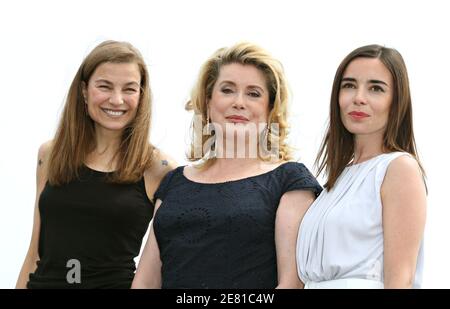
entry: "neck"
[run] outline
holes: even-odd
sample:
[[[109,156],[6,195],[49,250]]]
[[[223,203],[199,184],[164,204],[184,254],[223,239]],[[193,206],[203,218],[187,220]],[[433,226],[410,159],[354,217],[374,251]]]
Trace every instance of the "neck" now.
[[[109,130],[96,126],[95,134],[96,140],[96,146],[93,152],[89,156],[89,161],[94,162],[101,162],[101,165],[113,165],[112,159],[113,159],[119,148],[123,131],[115,131]]]
[[[215,146],[217,156],[221,159],[226,159],[227,161],[234,160],[238,160],[234,162],[252,162],[252,160],[258,161],[258,141],[251,141],[246,135],[245,137],[239,136],[237,138],[233,136],[231,137],[223,137],[223,139],[216,139]]]
[[[211,167],[214,170],[218,170],[222,173],[226,171],[226,174],[238,174],[243,171],[257,167],[261,164],[261,160],[257,159],[243,158],[236,159],[234,158],[230,159],[224,158],[217,158]]]
[[[368,160],[378,155],[383,153],[383,146],[382,135],[372,136],[374,135],[355,135],[354,140],[354,158],[353,163],[355,164],[363,162]]]

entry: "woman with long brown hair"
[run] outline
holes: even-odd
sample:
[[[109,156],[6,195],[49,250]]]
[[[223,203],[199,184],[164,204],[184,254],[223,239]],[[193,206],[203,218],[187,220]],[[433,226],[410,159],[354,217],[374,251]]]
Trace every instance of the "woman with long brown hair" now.
[[[326,171],[327,179],[324,190],[305,215],[299,229],[297,245],[297,260],[299,277],[308,288],[397,288],[420,287],[423,263],[422,241],[426,214],[426,189],[423,169],[418,158],[414,136],[411,98],[406,67],[402,57],[397,50],[376,45],[369,45],[354,50],[343,60],[337,70],[332,89],[328,130],[317,158],[319,172]]]
[[[147,67],[139,51],[127,42],[105,41],[94,48],[83,61],[71,84],[59,126],[54,139],[42,145],[38,152],[37,187],[33,231],[29,249],[17,282],[16,288],[130,288],[135,269],[134,258],[138,255],[143,236],[152,217],[154,206],[152,202],[154,192],[162,178],[173,166],[162,153],[149,143],[151,108],[151,97]]]

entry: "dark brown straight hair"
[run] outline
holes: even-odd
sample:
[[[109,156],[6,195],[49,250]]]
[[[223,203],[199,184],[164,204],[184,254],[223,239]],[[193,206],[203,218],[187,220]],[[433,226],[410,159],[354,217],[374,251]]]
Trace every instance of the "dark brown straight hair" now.
[[[339,104],[339,97],[340,87],[344,71],[351,62],[357,58],[375,58],[380,60],[391,73],[393,80],[393,97],[386,128],[383,139],[383,151],[387,153],[398,151],[409,153],[416,159],[425,177],[425,172],[419,160],[413,130],[413,119],[411,97],[408,76],[406,66],[401,55],[397,50],[377,45],[368,45],[356,49],[346,56],[339,66],[336,72],[332,88],[330,103],[330,110],[328,128],[316,159],[316,164],[318,167],[318,176],[323,170],[328,178],[324,186],[327,190],[331,190],[335,184],[337,179],[354,157],[354,143],[353,134],[348,131],[344,126],[341,119]]]

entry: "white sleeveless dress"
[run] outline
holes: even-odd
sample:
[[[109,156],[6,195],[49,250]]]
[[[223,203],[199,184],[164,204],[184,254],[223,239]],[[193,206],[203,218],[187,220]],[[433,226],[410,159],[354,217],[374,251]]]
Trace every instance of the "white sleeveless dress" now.
[[[399,152],[380,155],[364,162],[346,167],[342,173],[331,191],[323,190],[321,194],[311,206],[305,215],[300,226],[297,241],[297,265],[299,278],[305,283],[305,288],[383,288],[383,242],[382,209],[380,190],[387,169],[391,161],[400,156],[410,154]],[[423,242],[422,242],[417,260],[416,273],[413,288],[420,288],[423,268]]]

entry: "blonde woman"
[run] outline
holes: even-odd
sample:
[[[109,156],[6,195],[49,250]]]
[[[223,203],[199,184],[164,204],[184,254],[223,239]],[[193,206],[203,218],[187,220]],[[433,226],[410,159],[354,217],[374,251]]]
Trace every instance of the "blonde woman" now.
[[[201,130],[193,130],[193,140],[190,159],[199,164],[179,167],[165,177],[155,195],[157,200],[154,221],[133,284],[135,288],[293,288],[300,284],[296,271],[295,252],[296,234],[302,215],[322,188],[303,164],[289,161],[290,153],[286,140],[287,129],[286,118],[288,98],[288,89],[281,64],[262,49],[250,43],[241,43],[231,47],[219,49],[202,67],[198,81],[187,107],[193,110],[195,117],[200,117]]]
[[[138,50],[126,42],[106,41],[95,47],[83,61],[71,85],[60,123],[55,138],[39,147],[37,174],[37,189],[32,238],[16,287],[23,288],[130,288],[135,269],[134,259],[139,253],[141,242],[153,214],[154,204],[150,201],[161,179],[171,168],[172,164],[148,142],[151,111],[151,98],[147,68]]]
[[[400,288],[420,287],[423,267],[423,250],[422,243],[426,214],[426,188],[423,179],[423,170],[418,159],[413,131],[412,104],[406,67],[402,57],[397,50],[376,45],[370,45],[355,49],[342,62],[337,70],[332,90],[328,131],[318,156],[319,172],[325,169],[327,176],[326,188],[306,213],[299,229],[297,248],[298,273],[307,288]]]

